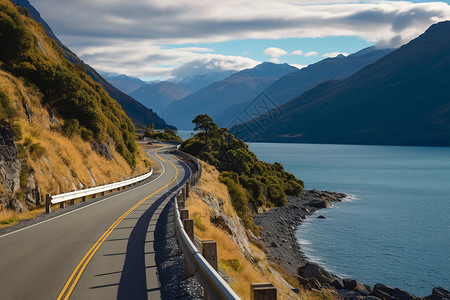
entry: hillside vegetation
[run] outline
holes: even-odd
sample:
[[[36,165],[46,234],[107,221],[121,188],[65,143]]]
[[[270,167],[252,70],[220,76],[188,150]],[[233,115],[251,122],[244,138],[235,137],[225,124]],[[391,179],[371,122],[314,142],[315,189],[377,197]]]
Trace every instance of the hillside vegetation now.
[[[255,154],[250,151],[247,144],[237,139],[224,128],[219,128],[208,115],[199,115],[193,121],[201,132],[184,142],[181,147],[182,150],[195,156],[217,168],[221,172],[219,177],[220,181],[227,185],[235,209],[247,227],[257,231],[249,215],[249,204],[255,210],[260,207],[284,206],[286,202],[286,195],[300,196],[304,186],[303,182],[284,170],[283,166],[279,163],[271,164],[258,160]]]
[[[214,240],[217,244],[217,251],[218,267],[231,278],[228,282],[232,289],[243,299],[250,299],[250,283],[271,282],[278,290],[278,299],[301,299],[305,300],[320,299],[324,300],[337,298],[331,290],[312,291],[304,289],[293,275],[289,274],[278,265],[270,263],[264,252],[264,246],[244,229],[232,205],[233,201],[226,185],[219,181],[220,174],[214,166],[201,161],[203,170],[201,178],[186,201],[186,208],[189,209],[189,214],[194,221],[195,233],[201,240]],[[298,288],[298,293],[293,292],[291,288]]]
[[[84,140],[89,141],[93,139],[103,142],[110,136],[113,140],[117,150],[131,166],[135,166],[137,149],[134,137],[134,125],[115,100],[111,99],[99,84],[94,82],[86,73],[84,68],[74,65],[65,59],[56,43],[45,34],[43,27],[27,16],[27,10],[21,9],[22,15],[9,1],[0,0],[0,44],[5,46],[0,47],[0,68],[17,77],[23,78],[26,85],[33,86],[42,94],[41,102],[46,108],[51,109],[59,116],[68,121],[67,126],[72,127],[74,132],[81,134]]]
[[[5,212],[5,208],[21,212],[34,207],[36,203],[31,190],[39,186],[42,195],[46,193],[57,194],[122,180],[148,171],[150,164],[147,156],[137,147],[134,134],[134,126],[117,103],[108,96],[106,92],[80,69],[64,59],[53,41],[47,37],[41,25],[28,18],[26,10],[21,9],[21,14],[9,1],[0,0],[0,81],[0,223],[5,224],[4,220],[11,217],[12,212]]]

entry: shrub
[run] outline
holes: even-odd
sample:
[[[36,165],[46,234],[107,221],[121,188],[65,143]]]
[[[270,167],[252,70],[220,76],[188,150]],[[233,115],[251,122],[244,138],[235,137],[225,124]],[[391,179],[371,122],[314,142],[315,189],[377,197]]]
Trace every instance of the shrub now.
[[[35,143],[31,145],[30,145],[29,149],[30,157],[34,160],[39,159],[45,152],[46,151],[44,147],[39,143]]]

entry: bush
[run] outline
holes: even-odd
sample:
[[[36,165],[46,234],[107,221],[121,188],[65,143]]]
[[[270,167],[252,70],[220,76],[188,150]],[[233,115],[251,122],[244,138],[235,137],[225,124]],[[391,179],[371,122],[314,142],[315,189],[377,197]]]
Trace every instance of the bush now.
[[[30,157],[34,160],[39,159],[45,152],[46,151],[44,147],[39,143],[35,143],[31,145],[30,145],[29,149]]]

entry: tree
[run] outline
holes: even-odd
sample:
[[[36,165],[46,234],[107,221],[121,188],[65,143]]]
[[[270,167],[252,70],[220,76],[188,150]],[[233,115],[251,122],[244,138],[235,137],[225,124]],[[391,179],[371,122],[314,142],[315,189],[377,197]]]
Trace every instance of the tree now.
[[[205,114],[201,114],[194,118],[195,119],[191,122],[194,123],[196,125],[194,129],[194,131],[201,130],[205,131],[207,134],[212,131],[217,130],[218,130],[218,128],[217,124],[214,123],[213,119],[209,116]]]

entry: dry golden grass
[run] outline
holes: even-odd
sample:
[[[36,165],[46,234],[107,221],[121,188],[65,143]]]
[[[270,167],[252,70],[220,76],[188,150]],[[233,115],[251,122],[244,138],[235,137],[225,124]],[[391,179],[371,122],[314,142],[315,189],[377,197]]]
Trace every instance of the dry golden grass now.
[[[264,253],[257,247],[250,244],[254,260],[258,262],[253,264],[242,255],[237,246],[226,232],[213,225],[210,221],[210,207],[200,199],[199,194],[206,193],[210,193],[224,201],[224,212],[235,220],[238,220],[231,203],[226,186],[219,182],[217,178],[219,173],[215,168],[202,162],[203,168],[202,178],[197,186],[197,193],[191,193],[186,203],[188,209],[191,217],[195,215],[196,219],[201,218],[201,222],[203,230],[199,230],[197,224],[195,233],[201,240],[215,240],[218,247],[218,253],[219,267],[228,275],[234,279],[234,283],[230,285],[237,294],[243,299],[250,299],[250,283],[272,282],[278,289],[279,299],[295,299],[296,295],[291,290],[284,280],[270,268]]]
[[[16,140],[20,145],[26,137],[31,137],[33,143],[39,143],[45,150],[43,155],[35,159],[28,155],[25,159],[28,166],[32,168],[35,181],[42,194],[58,194],[96,185],[101,185],[119,181],[148,172],[149,168],[152,163],[146,152],[140,148],[136,159],[137,164],[135,168],[130,167],[122,156],[111,146],[114,160],[108,160],[91,149],[91,144],[83,140],[79,136],[67,137],[61,134],[59,129],[64,120],[59,120],[59,124],[51,124],[49,116],[49,112],[40,105],[42,95],[34,89],[25,86],[22,80],[14,77],[8,73],[0,70],[0,89],[7,95],[19,116],[9,122],[20,124],[22,131],[22,140]],[[0,222],[10,219],[21,219],[33,217],[39,210],[24,214],[4,213],[0,214]],[[24,106],[33,112],[28,118]],[[3,188],[0,184],[0,193]],[[40,28],[34,28],[39,32]],[[43,42],[43,46],[47,44]]]
[[[22,220],[29,219],[33,218],[45,212],[45,208],[39,208],[23,213],[15,213],[14,211],[8,210],[0,210],[0,229],[6,227],[11,226]]]

